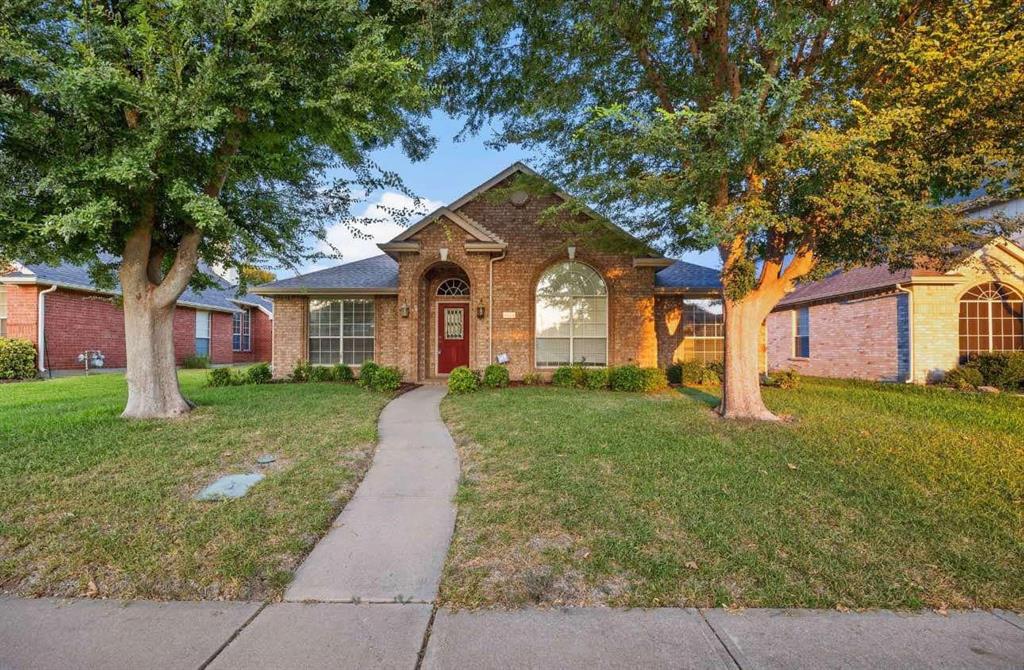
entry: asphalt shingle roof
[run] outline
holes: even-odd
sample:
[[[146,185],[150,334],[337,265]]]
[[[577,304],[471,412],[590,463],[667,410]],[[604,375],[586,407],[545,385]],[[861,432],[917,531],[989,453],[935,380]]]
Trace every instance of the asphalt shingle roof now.
[[[235,300],[258,305],[272,312],[273,308],[272,303],[264,298],[250,293],[242,296],[236,296],[235,287],[219,277],[207,267],[203,266],[199,269],[212,279],[216,285],[202,290],[187,288],[177,302],[230,311],[238,311],[239,307]],[[3,276],[14,277],[25,277],[34,275],[39,282],[44,284],[50,282],[86,290],[99,290],[90,276],[88,266],[69,263],[63,263],[57,266],[41,264],[25,264],[24,266],[32,275],[19,271],[11,272]],[[115,262],[116,258],[102,257],[102,262]],[[120,294],[120,286],[114,286],[113,293]]]
[[[396,289],[398,285],[398,262],[385,254],[276,281],[256,287],[255,291],[266,289],[276,290],[329,289]]]
[[[779,306],[783,306],[812,301],[821,300],[846,295],[873,291],[892,287],[900,283],[909,281],[912,277],[942,274],[928,270],[916,269],[890,270],[887,265],[878,265],[843,271],[837,271],[821,280],[801,285],[779,302]]]
[[[655,286],[669,288],[721,289],[720,272],[714,269],[682,261],[676,260],[673,264],[658,271],[655,275]]]

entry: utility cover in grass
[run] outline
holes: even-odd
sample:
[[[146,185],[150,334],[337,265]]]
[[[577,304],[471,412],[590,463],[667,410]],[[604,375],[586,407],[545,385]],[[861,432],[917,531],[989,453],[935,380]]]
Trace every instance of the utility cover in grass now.
[[[244,496],[250,488],[264,478],[264,474],[253,473],[251,474],[240,474],[228,475],[221,477],[194,496],[194,499],[202,501],[214,501],[238,498]]]

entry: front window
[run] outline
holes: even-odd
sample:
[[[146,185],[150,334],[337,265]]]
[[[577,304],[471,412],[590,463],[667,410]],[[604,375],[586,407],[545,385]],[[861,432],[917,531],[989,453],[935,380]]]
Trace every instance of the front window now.
[[[195,339],[195,355],[209,358],[210,352],[210,347],[211,315],[209,311],[196,310],[196,316]]]
[[[340,363],[358,365],[374,359],[375,316],[373,300],[361,299],[345,299],[341,300],[311,300],[309,324],[309,362],[315,365],[327,365]]]
[[[584,264],[572,261],[553,266],[542,275],[536,290],[536,365],[540,367],[554,367],[572,363],[590,366],[603,366],[607,364],[607,338],[608,302],[605,282],[595,270]]]
[[[7,329],[7,291],[6,286],[0,284],[0,337],[6,337]]]
[[[705,364],[712,362],[721,362],[724,358],[724,333],[723,302],[719,299],[683,299],[682,323],[684,338],[682,344],[681,361],[698,361]]]
[[[965,362],[973,354],[989,352],[1016,351],[1024,349],[1024,300],[1019,293],[1004,284],[990,282],[973,287],[962,296],[959,305],[959,351],[961,362]]]
[[[251,313],[247,310],[233,314],[232,346],[234,352],[247,352],[251,351]]]

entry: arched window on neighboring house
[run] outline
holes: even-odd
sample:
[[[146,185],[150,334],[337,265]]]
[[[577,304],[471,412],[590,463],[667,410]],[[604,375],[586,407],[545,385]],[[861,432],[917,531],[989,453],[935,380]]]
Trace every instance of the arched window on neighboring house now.
[[[542,274],[536,289],[535,316],[535,358],[537,367],[555,367],[572,363],[590,366],[603,366],[607,364],[607,343],[608,301],[606,284],[598,272],[583,263],[569,261],[552,266]]]
[[[988,282],[974,287],[964,293],[959,302],[959,350],[961,362],[965,361],[973,354],[988,352],[1013,351],[1024,350],[1024,301],[1020,293],[1002,283]]]

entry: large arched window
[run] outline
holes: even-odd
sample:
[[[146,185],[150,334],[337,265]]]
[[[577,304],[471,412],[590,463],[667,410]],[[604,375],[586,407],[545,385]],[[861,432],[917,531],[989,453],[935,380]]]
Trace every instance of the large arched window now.
[[[959,351],[962,362],[975,353],[1024,350],[1024,300],[1019,293],[1004,284],[989,282],[973,287],[961,297],[959,307]]]
[[[541,367],[552,367],[573,363],[591,366],[603,366],[607,364],[607,336],[608,308],[607,289],[604,281],[594,269],[582,263],[571,261],[553,266],[543,273],[538,283],[536,293],[536,366]]]

